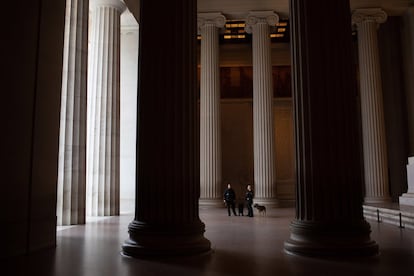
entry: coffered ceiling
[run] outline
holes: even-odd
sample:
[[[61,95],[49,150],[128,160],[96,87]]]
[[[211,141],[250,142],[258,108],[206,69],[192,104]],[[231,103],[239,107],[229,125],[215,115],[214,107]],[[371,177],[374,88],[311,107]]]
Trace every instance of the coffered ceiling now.
[[[216,11],[220,11],[231,19],[236,19],[241,16],[243,17],[248,11],[255,10],[272,10],[279,14],[281,17],[288,18],[289,12],[289,0],[198,0],[198,12]],[[414,0],[350,0],[351,10],[361,8],[379,7],[385,10],[390,15],[397,15],[402,13],[410,4],[414,4]]]
[[[229,19],[239,19],[244,18],[249,11],[256,10],[272,10],[279,14],[280,18],[288,18],[289,14],[289,0],[198,0],[197,4],[198,12],[221,12]],[[378,7],[386,11],[389,16],[397,15],[401,15],[409,6],[414,5],[414,0],[350,0],[351,10],[362,8],[369,8]],[[128,6],[129,10],[135,15],[135,19],[139,17],[139,4],[140,0],[124,0]]]

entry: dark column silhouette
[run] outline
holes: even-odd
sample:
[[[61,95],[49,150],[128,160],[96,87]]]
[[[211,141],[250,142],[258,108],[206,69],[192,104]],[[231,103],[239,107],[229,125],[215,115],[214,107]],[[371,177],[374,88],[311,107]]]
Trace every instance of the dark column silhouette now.
[[[141,1],[140,20],[139,71],[138,98],[137,175],[135,219],[129,224],[129,238],[122,246],[123,254],[135,257],[146,256],[199,254],[210,250],[210,242],[204,237],[205,225],[200,219],[198,201],[200,194],[199,159],[199,150],[196,108],[197,93],[196,86],[196,0],[162,0],[160,1]]]
[[[356,75],[353,63],[350,8],[348,0],[333,1],[329,0],[308,1],[304,0],[290,0],[293,81],[295,118],[297,174],[296,205],[296,218],[291,224],[291,235],[289,240],[285,242],[285,249],[288,253],[312,256],[359,255],[375,255],[378,251],[378,245],[370,239],[370,225],[364,220],[362,208],[362,169],[360,135],[358,123]]]

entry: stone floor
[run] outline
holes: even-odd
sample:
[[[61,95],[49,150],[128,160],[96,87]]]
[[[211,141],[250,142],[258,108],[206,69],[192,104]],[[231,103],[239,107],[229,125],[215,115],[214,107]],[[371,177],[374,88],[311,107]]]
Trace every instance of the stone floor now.
[[[33,275],[86,276],[117,276],[166,275],[170,276],[219,275],[329,275],[341,276],[374,275],[410,276],[414,275],[414,230],[370,221],[372,232],[371,237],[380,245],[380,254],[374,257],[341,259],[311,258],[288,255],[283,250],[283,243],[289,236],[289,224],[294,216],[294,209],[273,209],[268,211],[266,216],[257,215],[253,218],[228,216],[226,209],[211,209],[200,209],[200,217],[206,225],[206,237],[212,242],[212,253],[201,256],[150,260],[134,259],[121,256],[120,252],[123,241],[128,237],[127,230],[128,224],[133,218],[133,214],[91,220],[85,225],[60,228],[57,233],[57,247],[52,250],[43,251],[28,257],[23,257],[2,263],[1,276]]]

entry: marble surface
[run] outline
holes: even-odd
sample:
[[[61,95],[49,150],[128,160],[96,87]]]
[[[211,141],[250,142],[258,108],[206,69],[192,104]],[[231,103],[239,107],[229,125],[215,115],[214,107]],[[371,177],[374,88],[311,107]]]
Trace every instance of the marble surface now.
[[[200,209],[200,216],[206,226],[205,236],[212,242],[212,251],[207,255],[181,258],[155,259],[134,259],[121,256],[121,245],[128,236],[127,231],[128,224],[133,218],[132,214],[97,220],[90,219],[87,224],[64,229],[57,233],[57,247],[34,255],[1,262],[2,276],[33,275],[85,276],[162,275],[275,275],[391,275],[395,276],[414,275],[414,230],[403,229],[390,225],[369,221],[372,228],[371,238],[380,245],[380,254],[376,257],[343,259],[331,258],[312,258],[287,255],[283,250],[283,243],[290,236],[289,225],[294,216],[294,209],[269,209],[266,216],[255,214],[254,218],[229,216],[225,208]]]

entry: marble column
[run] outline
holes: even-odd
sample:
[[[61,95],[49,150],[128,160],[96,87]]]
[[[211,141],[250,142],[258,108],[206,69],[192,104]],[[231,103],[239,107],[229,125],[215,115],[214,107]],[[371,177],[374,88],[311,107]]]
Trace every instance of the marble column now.
[[[89,67],[89,78],[88,89],[89,93],[88,112],[87,169],[87,214],[95,216],[119,215],[119,163],[120,147],[119,143],[120,135],[120,112],[119,108],[120,104],[120,15],[127,8],[122,0],[91,0],[91,8],[92,18]]]
[[[349,0],[323,0],[311,4],[306,0],[291,0],[290,4],[291,26],[291,42],[293,85],[297,180],[296,195],[296,215],[291,224],[291,234],[289,240],[285,242],[286,253],[310,256],[330,256],[375,255],[378,251],[378,245],[370,239],[370,226],[363,217],[362,202],[362,161],[360,157],[361,150],[359,140],[356,81],[352,55],[351,20]],[[319,26],[316,28],[309,28],[309,26]]]
[[[274,136],[273,92],[271,54],[270,43],[270,28],[275,26],[279,20],[279,16],[275,13],[271,11],[255,12],[250,12],[246,21],[246,32],[252,33],[253,61],[253,129],[254,151],[254,182],[255,202],[267,205],[277,205],[276,190],[275,163]]]
[[[122,254],[133,257],[172,256],[199,254],[210,251],[210,243],[204,236],[205,226],[199,216],[200,179],[198,130],[197,126],[196,49],[197,21],[196,0],[159,0],[146,2],[141,7],[139,62],[138,107],[137,164],[136,207],[134,220],[129,224],[129,237],[122,246]]]
[[[198,29],[201,36],[201,52],[200,69],[201,73],[200,86],[200,193],[200,204],[205,205],[222,205],[223,193],[224,189],[222,181],[221,166],[221,132],[220,99],[220,79],[219,56],[219,29],[224,27],[226,20],[222,14],[218,13],[200,13],[198,16]]]
[[[66,5],[64,49],[62,76],[62,88],[59,145],[58,174],[57,197],[57,225],[85,224],[86,174],[86,111],[87,89],[88,28],[89,6],[89,0],[67,0]]]
[[[365,203],[375,203],[390,202],[388,168],[385,125],[380,65],[377,34],[378,24],[386,21],[387,16],[385,12],[380,9],[359,9],[352,12],[352,22],[357,25],[358,37],[359,69],[360,77],[361,113],[362,121],[363,145],[365,185]]]

